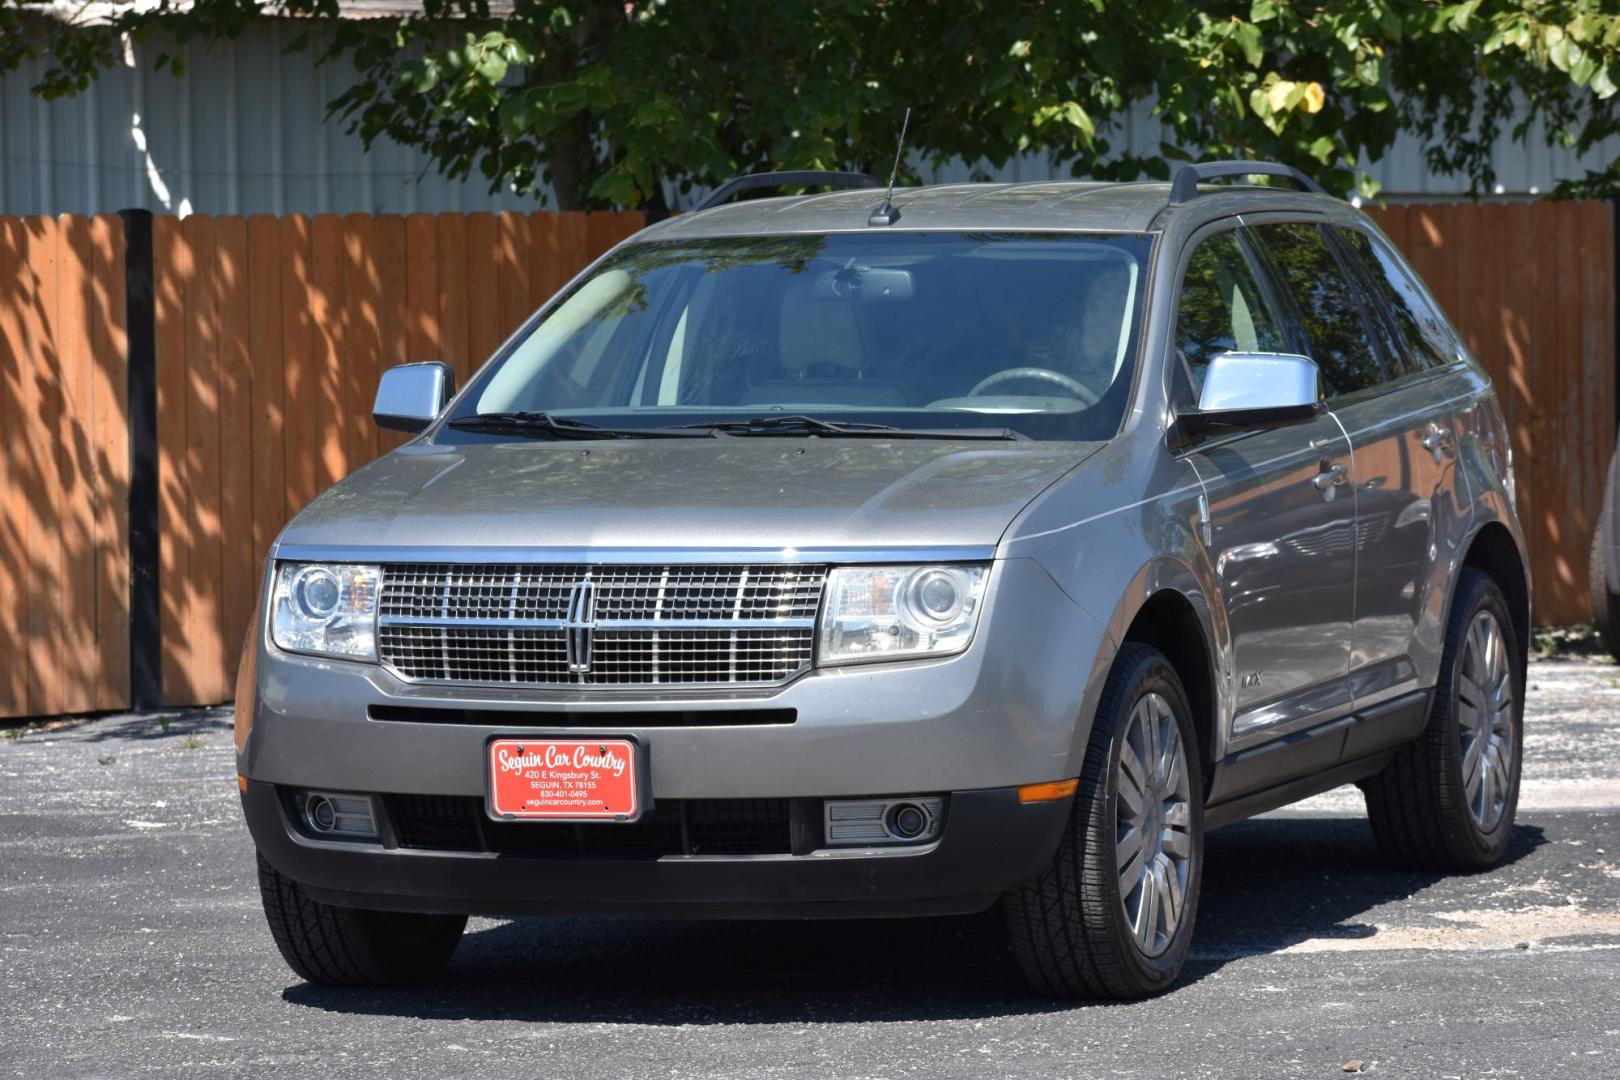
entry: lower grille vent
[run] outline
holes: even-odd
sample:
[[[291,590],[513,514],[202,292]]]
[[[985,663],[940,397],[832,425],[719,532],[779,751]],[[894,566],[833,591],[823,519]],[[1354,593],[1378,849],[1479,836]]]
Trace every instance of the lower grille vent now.
[[[499,822],[487,819],[482,800],[476,797],[412,795],[383,796],[385,808],[400,848],[467,852],[490,852],[551,859],[652,859],[668,855],[741,855],[790,854],[792,850],[790,799],[661,800],[640,821],[630,824],[581,824],[533,822]]]

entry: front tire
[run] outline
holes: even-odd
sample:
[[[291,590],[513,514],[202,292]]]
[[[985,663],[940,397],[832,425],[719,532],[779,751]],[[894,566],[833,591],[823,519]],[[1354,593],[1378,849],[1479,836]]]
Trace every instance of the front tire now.
[[[1179,678],[1163,654],[1143,644],[1123,645],[1105,684],[1068,825],[1049,869],[1035,880],[1004,894],[1003,909],[1013,954],[1031,986],[1044,995],[1096,999],[1132,999],[1163,991],[1177,979],[1190,946],[1201,883],[1203,804],[1202,775],[1189,704]]]
[[[314,900],[296,882],[275,870],[262,855],[258,855],[259,883],[264,910],[274,941],[288,965],[307,982],[328,986],[393,986],[425,981],[441,973],[462,936],[467,916],[384,912],[341,907]]]
[[[1498,863],[1511,839],[1519,788],[1523,733],[1524,657],[1502,589],[1484,573],[1464,570],[1450,612],[1438,682],[1427,728],[1418,740],[1403,747],[1382,771],[1362,784],[1373,832],[1382,851],[1393,861],[1408,868],[1441,871],[1478,871]]]

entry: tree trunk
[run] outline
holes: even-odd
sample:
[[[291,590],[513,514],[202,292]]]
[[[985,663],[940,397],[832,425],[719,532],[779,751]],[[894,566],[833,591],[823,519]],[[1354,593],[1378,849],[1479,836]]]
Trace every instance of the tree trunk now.
[[[590,117],[583,113],[546,140],[546,149],[551,185],[560,211],[580,211],[590,209],[587,194],[596,170],[595,149],[590,133]]]
[[[665,196],[665,192],[662,183],[657,183],[642,204],[648,225],[671,217],[671,211]]]
[[[596,146],[593,136],[594,118],[589,111],[581,111],[564,127],[547,140],[546,153],[552,186],[560,211],[591,210],[588,192],[599,171]],[[561,63],[546,74],[553,83],[574,78],[575,68],[593,61],[607,45],[617,27],[625,18],[623,0],[596,0],[570,28],[571,50],[554,54]]]

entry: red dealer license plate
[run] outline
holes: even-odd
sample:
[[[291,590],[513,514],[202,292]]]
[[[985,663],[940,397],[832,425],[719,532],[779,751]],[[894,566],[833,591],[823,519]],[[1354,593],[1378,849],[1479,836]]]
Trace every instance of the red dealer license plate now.
[[[639,745],[628,739],[557,739],[495,738],[488,743],[488,812],[497,820],[634,821],[642,812],[638,772],[643,764]]]

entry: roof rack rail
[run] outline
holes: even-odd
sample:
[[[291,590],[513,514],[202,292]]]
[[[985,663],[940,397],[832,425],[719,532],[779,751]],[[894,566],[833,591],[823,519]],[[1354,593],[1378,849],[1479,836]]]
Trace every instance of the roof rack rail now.
[[[731,178],[714,191],[694,209],[694,213],[709,209],[729,201],[736,195],[752,189],[800,185],[823,186],[839,189],[874,189],[881,186],[878,180],[866,173],[816,170],[799,170],[746,174]]]
[[[1174,207],[1185,203],[1198,195],[1198,183],[1218,179],[1257,176],[1272,176],[1291,180],[1298,190],[1321,194],[1324,190],[1307,175],[1292,167],[1281,163],[1253,160],[1223,160],[1184,165],[1176,171],[1172,183],[1169,206]]]

